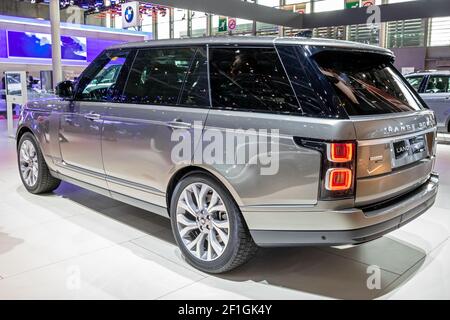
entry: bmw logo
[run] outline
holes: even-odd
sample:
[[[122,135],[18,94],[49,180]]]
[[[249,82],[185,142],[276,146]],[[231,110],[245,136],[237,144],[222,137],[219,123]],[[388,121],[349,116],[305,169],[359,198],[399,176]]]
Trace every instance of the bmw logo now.
[[[125,11],[124,15],[126,22],[131,23],[133,21],[134,13],[133,8],[130,6],[128,6]]]

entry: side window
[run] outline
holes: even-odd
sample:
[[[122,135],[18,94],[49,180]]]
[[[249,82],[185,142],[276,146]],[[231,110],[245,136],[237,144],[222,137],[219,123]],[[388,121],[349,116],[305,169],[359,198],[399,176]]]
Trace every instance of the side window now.
[[[105,52],[90,65],[79,81],[77,92],[77,100],[90,101],[110,101],[112,96],[115,85],[123,66],[125,63],[128,53],[124,52],[117,53],[111,52]]]
[[[293,113],[301,114],[302,113],[283,67],[274,48],[211,48],[210,53],[210,72],[211,90],[213,107],[218,108],[261,112],[284,113],[288,114]]]
[[[421,83],[422,83],[424,76],[414,76],[406,78],[410,85],[417,91],[419,91]]]
[[[180,101],[180,105],[192,106],[209,107],[210,103],[209,100],[208,87],[207,64],[207,59],[205,49],[199,48],[196,53],[194,59],[191,64],[191,66],[187,75]]]
[[[179,94],[197,48],[151,48],[151,49],[139,49],[129,75],[127,83],[123,93],[122,101],[130,103],[177,105]]]
[[[307,62],[305,57],[301,53],[298,46],[286,45],[286,46],[277,46],[282,62],[286,68],[287,73],[301,106],[303,114],[308,116],[327,117],[331,115],[337,114],[337,111],[328,110],[319,99],[317,87],[311,79],[312,78],[308,73],[305,66]]]
[[[425,92],[428,93],[446,93],[450,92],[449,87],[449,81],[450,77],[448,76],[430,76]]]

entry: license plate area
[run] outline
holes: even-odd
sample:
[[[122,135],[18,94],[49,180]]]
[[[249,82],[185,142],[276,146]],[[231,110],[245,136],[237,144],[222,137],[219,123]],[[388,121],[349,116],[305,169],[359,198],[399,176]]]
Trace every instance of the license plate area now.
[[[396,140],[392,142],[391,148],[392,160],[392,167],[395,168],[403,166],[419,161],[428,157],[429,156],[428,145],[424,134],[419,136],[411,137],[403,139]]]

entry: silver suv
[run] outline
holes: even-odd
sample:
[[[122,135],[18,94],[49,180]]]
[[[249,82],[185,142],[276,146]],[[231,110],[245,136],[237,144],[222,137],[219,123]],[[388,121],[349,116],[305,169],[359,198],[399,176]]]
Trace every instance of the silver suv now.
[[[431,109],[435,112],[437,123],[438,131],[443,132],[450,132],[450,71],[426,71],[424,72],[412,73],[405,76],[408,81],[419,93],[422,98],[429,107]]]
[[[18,160],[21,178],[27,190],[35,194],[53,191],[64,180],[113,198],[170,218],[175,239],[188,262],[205,272],[218,273],[233,269],[247,261],[259,246],[335,245],[356,244],[372,240],[400,227],[426,211],[434,203],[439,179],[433,171],[436,148],[436,125],[433,112],[427,109],[418,95],[392,65],[392,52],[381,48],[348,42],[297,38],[228,37],[181,40],[153,41],[114,46],[101,53],[74,83],[64,82],[57,86],[58,99],[28,102],[21,114],[17,135]],[[114,69],[118,74],[105,76]]]

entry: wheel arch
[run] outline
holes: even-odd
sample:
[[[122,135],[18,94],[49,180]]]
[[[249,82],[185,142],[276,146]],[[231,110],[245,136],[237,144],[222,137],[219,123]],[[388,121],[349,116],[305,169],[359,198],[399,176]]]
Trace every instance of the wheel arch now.
[[[21,138],[24,134],[28,132],[31,133],[37,140],[37,137],[35,133],[34,133],[32,129],[27,126],[24,125],[24,126],[19,127],[16,134],[16,147],[17,147],[19,143]]]
[[[213,170],[200,166],[191,165],[180,168],[176,171],[171,177],[167,185],[166,192],[166,198],[167,210],[170,217],[170,204],[172,195],[178,182],[185,177],[192,174],[199,173],[205,174],[224,187],[230,194],[232,199],[236,204],[239,208],[242,204],[241,200],[236,191],[228,181],[219,173]]]

